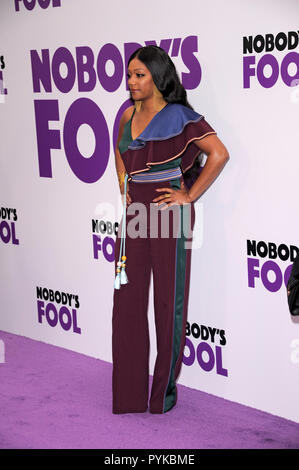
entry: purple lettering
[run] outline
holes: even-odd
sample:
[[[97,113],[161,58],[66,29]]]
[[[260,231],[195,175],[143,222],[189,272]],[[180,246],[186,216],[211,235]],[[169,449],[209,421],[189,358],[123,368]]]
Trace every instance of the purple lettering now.
[[[179,50],[181,42],[181,38],[177,38],[173,39],[173,44],[171,53],[171,57],[177,57],[179,54]]]
[[[73,332],[76,333],[81,334],[81,330],[77,325],[77,311],[74,309],[72,309],[73,321]]]
[[[246,88],[250,88],[250,78],[251,76],[255,76],[255,68],[251,66],[254,65],[255,65],[255,56],[246,56],[248,57],[243,57],[243,87]]]
[[[38,0],[38,2],[41,7],[41,8],[45,9],[48,8],[49,4],[50,4],[50,0]]]
[[[15,223],[13,222],[11,222],[11,235],[12,243],[18,245],[19,245],[19,241],[16,237],[15,228]]]
[[[95,259],[99,259],[99,257],[98,255],[101,250],[101,239],[100,235],[93,234],[93,254]]]
[[[190,366],[194,363],[195,357],[195,350],[193,344],[190,339],[186,337],[185,346],[183,354],[183,359],[182,357],[183,362],[186,366]],[[185,353],[186,348],[190,349],[189,350],[189,356],[186,356]]]
[[[33,10],[36,5],[36,0],[23,0],[23,2],[26,9],[30,11]],[[38,0],[38,4],[39,4],[41,8],[45,9],[48,8],[51,2],[51,0]],[[60,7],[61,5],[61,0],[52,0],[52,6],[55,7]],[[15,0],[15,10],[19,12],[20,8],[19,4],[22,0]]]
[[[95,70],[94,69],[94,55],[92,49],[89,47],[76,47],[77,76],[78,82],[78,92],[86,92],[91,91],[95,88],[97,79]],[[84,73],[88,75],[88,80],[84,82]]]
[[[257,77],[259,82],[263,87],[268,88],[272,87],[276,82],[278,78],[279,74],[279,66],[277,61],[275,57],[271,54],[265,54],[259,61],[257,65]],[[264,68],[267,64],[268,65],[272,68],[272,72],[270,76],[267,78],[264,74]]]
[[[296,79],[299,79],[299,54],[296,52],[289,52],[283,59],[281,65],[281,77],[283,81],[287,86],[291,86],[292,81]],[[288,72],[288,67],[291,63],[295,64],[297,68],[296,72],[294,76],[290,76]]]
[[[183,41],[181,47],[181,53],[182,59],[186,67],[189,69],[190,73],[182,73],[182,82],[183,86],[187,89],[195,89],[200,84],[201,80],[202,73],[200,64],[194,54],[194,53],[198,51],[198,40],[197,36],[187,36]]]
[[[41,177],[52,177],[51,156],[50,149],[61,149],[60,135],[59,130],[50,130],[47,123],[51,120],[58,121],[59,117],[58,100],[34,100],[36,129],[39,165],[39,172]]]
[[[0,224],[0,236],[1,240],[5,243],[8,243],[10,239],[10,229],[9,224],[5,221],[1,221]]]
[[[115,243],[112,237],[106,236],[103,241],[102,248],[104,256],[107,261],[112,262],[115,260]],[[108,247],[111,247],[111,253],[108,252]]]
[[[283,82],[288,86],[292,86],[293,80],[299,79],[299,54],[296,52],[288,52],[283,59],[280,66],[275,56],[268,54],[263,55],[257,64],[256,71],[255,68],[255,56],[243,57],[243,84],[244,88],[250,88],[250,77],[256,75],[259,83],[265,88],[270,88],[274,86],[277,81],[280,73]],[[294,63],[296,67],[295,75],[291,76],[288,71],[289,65]],[[271,70],[270,76],[266,77],[264,73],[264,68],[268,65]]]
[[[59,311],[59,321],[63,329],[67,331],[71,328],[72,324],[72,318],[68,309],[66,306],[62,306]],[[64,322],[64,317],[66,317],[66,319]]]
[[[75,82],[76,74],[76,66],[73,57],[71,53],[68,49],[64,47],[59,47],[55,52],[52,59],[52,73],[53,79],[58,90],[64,93],[68,93],[73,87]],[[66,64],[67,72],[66,76],[62,78],[60,67],[62,63]]]
[[[31,10],[35,7],[36,1],[37,0],[23,0],[24,6],[25,6],[27,10]]]
[[[123,75],[123,64],[121,55],[119,51],[115,45],[108,43],[103,46],[100,51],[98,55],[97,62],[97,71],[99,80],[103,87],[107,91],[112,92],[116,91],[119,87],[122,81]],[[114,65],[114,71],[113,75],[109,76],[106,72],[106,64],[110,59]]]
[[[38,322],[41,323],[42,323],[42,316],[46,315],[45,314],[43,306],[44,308],[44,302],[42,300],[38,300],[37,302],[38,316]]]
[[[102,112],[99,108],[92,100],[85,98],[78,98],[70,107],[65,118],[63,134],[65,153],[70,166],[75,175],[82,181],[88,183],[92,183],[98,181],[104,173],[108,164],[110,148],[109,135],[108,127]],[[96,143],[94,152],[92,156],[88,158],[83,157],[78,149],[76,137],[78,129],[84,123],[88,124],[94,132]]]
[[[20,8],[19,4],[21,0],[15,0],[15,10],[18,11],[20,10]]]
[[[223,368],[222,363],[222,349],[220,346],[216,346],[216,370],[218,375],[226,376],[226,377],[228,376],[228,372],[227,369]]]
[[[199,344],[197,348],[197,359],[199,364],[203,370],[207,371],[207,372],[212,370],[215,364],[215,360],[214,353],[211,347],[208,343],[204,342],[199,343]],[[205,352],[207,353],[209,357],[207,362],[205,362],[202,356],[204,351]]]
[[[55,327],[57,325],[58,321],[58,317],[57,310],[54,304],[52,303],[48,303],[46,306],[46,318],[48,322],[48,323],[51,327]],[[50,313],[51,312],[53,312],[53,318],[51,318]]]
[[[282,284],[282,274],[280,268],[275,262],[271,261],[266,261],[263,265],[261,271],[261,278],[263,283],[266,288],[267,289],[272,292],[275,292],[279,290]],[[269,281],[268,276],[268,272],[272,270],[275,274],[275,280],[272,282]]]
[[[247,259],[248,271],[248,287],[255,287],[255,278],[259,278],[259,271],[256,269],[254,268],[259,267],[259,259],[249,258]]]
[[[43,85],[44,91],[48,92],[52,92],[51,77],[50,67],[49,50],[47,49],[42,49],[41,54],[42,52],[42,60],[36,50],[30,50],[31,64],[32,74],[33,88],[33,92],[37,93],[41,91],[40,86],[40,81]]]

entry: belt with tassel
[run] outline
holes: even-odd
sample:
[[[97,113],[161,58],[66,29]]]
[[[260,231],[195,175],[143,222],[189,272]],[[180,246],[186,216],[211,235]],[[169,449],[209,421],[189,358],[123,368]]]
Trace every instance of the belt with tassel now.
[[[124,181],[124,211],[122,224],[121,241],[119,256],[119,259],[117,263],[116,276],[114,286],[115,289],[120,289],[121,285],[128,283],[128,278],[125,270],[126,266],[126,262],[127,258],[125,254],[126,225],[126,200],[127,190],[128,174],[126,174]],[[166,181],[179,178],[182,174],[180,167],[166,170],[161,170],[156,172],[152,171],[147,173],[142,173],[131,176],[132,182],[139,183],[146,183],[162,181]]]

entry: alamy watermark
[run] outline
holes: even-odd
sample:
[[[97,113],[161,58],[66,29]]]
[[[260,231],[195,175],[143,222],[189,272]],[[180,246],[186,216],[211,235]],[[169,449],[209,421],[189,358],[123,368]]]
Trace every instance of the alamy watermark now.
[[[196,214],[196,230],[192,229],[192,218],[195,214],[192,214],[192,206],[190,203],[181,205],[175,204],[169,207],[155,204],[157,203],[144,204],[140,202],[133,202],[127,206],[126,215],[127,220],[126,229],[126,236],[133,239],[140,238],[185,238],[185,249],[194,249],[202,247],[202,230],[198,230],[199,225],[202,229],[203,213],[203,207],[202,203],[197,204],[197,211],[194,204],[194,210]],[[123,204],[123,198],[119,197],[118,202],[117,211],[112,203],[102,202],[97,205],[95,209],[95,213],[98,218],[112,220],[120,220],[123,216],[124,209]],[[121,224],[118,231],[118,237],[121,237]],[[200,220],[197,219],[199,215]]]

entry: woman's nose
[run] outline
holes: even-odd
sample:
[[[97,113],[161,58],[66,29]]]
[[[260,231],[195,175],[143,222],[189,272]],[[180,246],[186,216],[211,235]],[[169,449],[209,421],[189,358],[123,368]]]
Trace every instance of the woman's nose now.
[[[130,85],[134,85],[135,81],[134,77],[132,76],[131,75],[128,79],[128,84]]]

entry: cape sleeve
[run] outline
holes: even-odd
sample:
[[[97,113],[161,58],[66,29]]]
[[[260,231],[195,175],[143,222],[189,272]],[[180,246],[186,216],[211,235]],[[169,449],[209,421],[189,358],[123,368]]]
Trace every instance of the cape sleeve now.
[[[216,135],[216,132],[203,117],[198,123],[196,129],[192,129],[189,136],[187,137],[186,148],[182,155],[181,165],[181,169],[183,174],[184,182],[188,189],[190,189],[200,174],[202,169],[202,163],[204,152],[195,144],[194,140],[200,140],[204,138],[209,135]],[[186,131],[189,132],[189,129]]]
[[[129,148],[122,154],[123,161],[130,180],[132,175],[141,172],[147,171],[157,165],[169,162],[180,157],[181,159],[181,168],[186,186],[190,188],[200,173],[201,169],[199,158],[203,153],[194,141],[202,139],[209,135],[216,134],[216,132],[208,123],[203,116],[184,106],[176,104],[168,104],[152,121],[142,134],[130,144]]]

